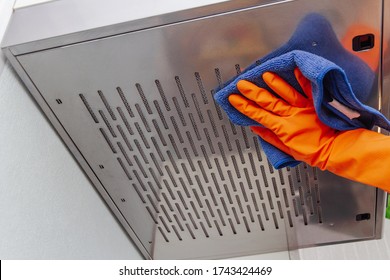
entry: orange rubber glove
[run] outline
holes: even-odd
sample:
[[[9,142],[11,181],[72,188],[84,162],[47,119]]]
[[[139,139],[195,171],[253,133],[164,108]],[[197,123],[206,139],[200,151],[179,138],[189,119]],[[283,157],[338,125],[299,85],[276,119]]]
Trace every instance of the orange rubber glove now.
[[[311,83],[301,73],[298,68],[293,71],[307,98],[303,96],[277,75],[269,72],[263,74],[263,79],[267,84],[280,98],[266,90],[244,80],[239,81],[237,86],[242,95],[234,94],[229,97],[229,102],[239,111],[265,127],[251,127],[253,132],[257,134],[266,141],[298,160],[305,162],[322,170],[328,170],[343,177],[380,188],[386,191],[390,192],[390,137],[365,129],[360,129],[345,131],[337,131],[327,126],[320,121],[315,111],[312,98]]]

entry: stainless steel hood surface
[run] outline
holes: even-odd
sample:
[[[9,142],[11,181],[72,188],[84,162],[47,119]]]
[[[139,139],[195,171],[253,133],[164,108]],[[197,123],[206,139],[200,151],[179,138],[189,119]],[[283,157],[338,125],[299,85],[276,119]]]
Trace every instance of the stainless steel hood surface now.
[[[3,44],[7,56],[45,113],[95,186],[146,258],[172,259],[179,258],[217,258],[253,254],[340,242],[379,238],[383,213],[383,193],[374,188],[355,183],[302,164],[298,167],[274,170],[267,160],[255,136],[246,128],[233,125],[213,100],[214,88],[234,76],[252,62],[286,42],[300,20],[309,12],[319,12],[328,18],[340,39],[353,24],[365,24],[381,33],[383,1],[352,0],[334,1],[237,1],[167,14],[69,33],[38,37],[9,34]],[[29,11],[34,15],[41,9],[59,13],[54,2],[36,6]],[[380,106],[380,92],[372,92],[371,105]],[[15,14],[9,30],[16,26],[20,16]],[[356,216],[368,214],[370,219],[359,220]],[[80,8],[79,17],[85,16],[87,12]],[[379,58],[381,49],[372,50]],[[380,71],[377,86],[381,88]],[[118,5],[128,5],[121,1],[116,1]]]

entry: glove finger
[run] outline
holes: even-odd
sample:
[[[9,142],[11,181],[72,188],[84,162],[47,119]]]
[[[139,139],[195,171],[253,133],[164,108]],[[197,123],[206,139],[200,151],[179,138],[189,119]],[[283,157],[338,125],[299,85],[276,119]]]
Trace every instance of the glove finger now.
[[[285,153],[289,155],[291,155],[291,151],[289,147],[284,144],[277,135],[270,130],[266,128],[257,126],[252,126],[250,127],[252,131],[252,132],[256,134],[262,138],[264,140],[270,144],[274,146]]]
[[[311,100],[313,99],[312,92],[312,88],[310,80],[307,79],[302,73],[298,67],[294,69],[294,74],[304,93],[305,93],[309,100]]]
[[[286,116],[290,115],[291,106],[282,99],[275,96],[265,89],[257,86],[249,81],[241,80],[237,83],[237,87],[241,94],[248,99],[253,101],[259,105],[260,107],[277,115]]]
[[[272,128],[276,129],[280,125],[282,118],[260,107],[253,101],[249,100],[242,96],[237,94],[231,94],[228,99],[232,106],[240,112],[245,115],[266,127],[272,129]]]
[[[307,107],[308,103],[308,101],[306,97],[305,97],[301,94],[285,81],[282,78],[275,74],[270,72],[265,72],[262,76],[263,79],[266,84],[277,94],[291,105],[297,107],[302,108]]]

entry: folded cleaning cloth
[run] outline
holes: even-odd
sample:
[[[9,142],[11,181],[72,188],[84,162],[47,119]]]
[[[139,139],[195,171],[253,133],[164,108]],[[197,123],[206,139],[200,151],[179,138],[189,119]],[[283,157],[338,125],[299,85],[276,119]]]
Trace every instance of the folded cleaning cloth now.
[[[378,111],[362,103],[368,99],[374,85],[375,75],[371,69],[361,60],[347,51],[339,42],[329,22],[322,16],[318,14],[309,14],[301,21],[293,35],[286,44],[253,64],[237,77],[229,81],[217,90],[215,97],[216,101],[226,112],[233,123],[246,126],[260,125],[236,110],[228,101],[228,95],[239,92],[236,86],[238,81],[244,79],[273,92],[264,82],[261,77],[264,72],[270,71],[279,75],[297,90],[302,92],[300,87],[293,74],[294,68],[299,67],[302,73],[311,81],[312,85],[314,102],[317,113],[322,122],[331,127],[338,130],[349,130],[363,127],[369,129],[376,125],[388,130],[390,129],[390,122]],[[300,163],[260,138],[263,149],[272,165],[276,168],[280,168],[288,166],[294,166]]]

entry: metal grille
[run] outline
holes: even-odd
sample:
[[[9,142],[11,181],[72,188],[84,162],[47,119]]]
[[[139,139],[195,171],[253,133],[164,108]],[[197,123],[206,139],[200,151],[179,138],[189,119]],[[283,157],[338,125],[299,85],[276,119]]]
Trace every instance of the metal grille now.
[[[199,92],[187,92],[178,75],[172,78],[177,87],[177,93],[170,93],[168,98],[161,81],[155,80],[155,92],[144,92],[142,85],[138,83],[134,84],[133,92],[125,92],[119,86],[111,92],[83,93],[79,94],[86,111],[90,114],[92,123],[100,132],[129,181],[129,187],[135,190],[165,241],[215,237],[279,229],[282,223],[292,227],[301,219],[306,226],[310,221],[322,224],[322,220],[317,170],[305,165],[293,169],[274,170],[261,149],[257,138],[246,128],[233,125],[214,102],[212,89],[206,89],[203,85],[200,73],[196,72],[193,80],[198,85]],[[111,93],[119,95],[122,102],[121,106],[112,106],[109,101]],[[87,100],[99,98],[101,107],[93,108]],[[140,96],[142,103],[131,103],[131,98],[135,93]],[[215,69],[216,83],[222,82],[219,69]],[[236,65],[237,72],[241,69]]]

